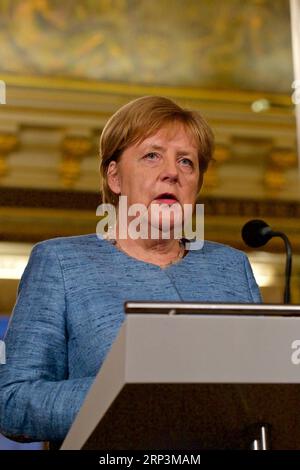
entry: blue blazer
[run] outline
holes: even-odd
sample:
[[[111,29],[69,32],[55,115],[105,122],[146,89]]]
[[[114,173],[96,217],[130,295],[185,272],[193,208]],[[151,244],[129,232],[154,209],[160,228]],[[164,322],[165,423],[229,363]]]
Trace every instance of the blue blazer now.
[[[191,251],[180,261],[165,268],[135,259],[121,251],[109,241],[98,239],[95,234],[82,236],[58,238],[38,243],[33,248],[29,261],[19,284],[17,299],[5,340],[6,346],[7,363],[0,366],[0,431],[9,436],[22,436],[27,439],[56,441],[63,440],[75,417],[124,320],[123,304],[127,300],[156,300],[220,302],[261,302],[261,297],[248,260],[243,252],[218,243],[206,242],[201,250]]]

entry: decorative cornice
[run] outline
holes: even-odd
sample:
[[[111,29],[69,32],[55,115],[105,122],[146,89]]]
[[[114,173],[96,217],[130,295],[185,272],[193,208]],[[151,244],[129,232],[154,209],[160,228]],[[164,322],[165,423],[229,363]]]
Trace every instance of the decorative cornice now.
[[[97,207],[101,202],[101,198],[99,193],[93,192],[69,190],[52,190],[40,189],[8,188],[0,187],[0,207],[31,208],[65,210],[63,209],[89,211],[94,213]],[[261,217],[284,218],[300,218],[300,201],[267,200],[249,199],[219,198],[207,197],[199,197],[198,202],[205,205],[205,214],[215,216]]]
[[[265,200],[224,198],[220,199],[214,198],[200,198],[199,201],[205,204],[205,214],[210,215],[219,216],[258,217],[287,218],[293,218],[300,217],[300,202],[296,201]]]
[[[101,203],[100,195],[94,192],[88,192],[69,190],[51,191],[53,190],[6,188],[1,187],[0,192],[0,240],[10,241],[34,242],[55,237],[78,235],[95,232],[98,219],[96,215],[96,208]],[[246,248],[241,239],[241,229],[245,222],[252,218],[263,218],[275,228],[285,231],[290,237],[295,254],[300,252],[300,202],[282,201],[269,201],[249,199],[238,200],[234,199],[203,197],[198,202],[204,203],[205,221],[205,238],[227,244],[245,250]],[[283,252],[282,241],[275,240],[268,248],[270,252]]]
[[[89,95],[97,94],[102,95],[122,96],[132,98],[144,95],[163,95],[168,96],[174,99],[206,102],[213,103],[220,103],[234,105],[241,104],[251,106],[253,102],[262,98],[262,95],[268,101],[270,106],[265,114],[271,114],[274,109],[286,110],[292,113],[294,107],[290,95],[277,93],[249,91],[226,89],[217,90],[197,87],[177,86],[142,85],[137,83],[126,83],[108,82],[88,80],[81,80],[69,78],[63,78],[1,74],[1,78],[6,84],[8,93],[12,90],[22,90],[26,89],[47,92],[47,91],[80,92]]]

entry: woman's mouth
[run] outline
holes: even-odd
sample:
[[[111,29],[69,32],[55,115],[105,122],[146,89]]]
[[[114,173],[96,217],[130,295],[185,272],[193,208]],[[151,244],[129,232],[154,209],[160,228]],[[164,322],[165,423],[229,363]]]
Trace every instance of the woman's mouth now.
[[[160,204],[166,204],[170,205],[178,202],[178,200],[176,196],[174,194],[170,193],[161,193],[161,194],[157,196],[154,200],[154,202],[156,202]]]

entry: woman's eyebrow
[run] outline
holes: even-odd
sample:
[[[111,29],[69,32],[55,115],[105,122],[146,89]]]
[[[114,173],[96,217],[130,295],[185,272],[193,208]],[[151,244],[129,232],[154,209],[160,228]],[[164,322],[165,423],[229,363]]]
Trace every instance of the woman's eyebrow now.
[[[154,150],[165,151],[166,149],[165,147],[155,144],[149,144],[144,146],[144,148],[148,150]],[[195,151],[192,147],[191,149],[179,149],[177,150],[177,154],[186,154],[191,155],[196,152]]]
[[[143,147],[146,149],[155,150],[164,151],[166,150],[165,147],[159,146],[161,145],[153,144],[148,144]]]

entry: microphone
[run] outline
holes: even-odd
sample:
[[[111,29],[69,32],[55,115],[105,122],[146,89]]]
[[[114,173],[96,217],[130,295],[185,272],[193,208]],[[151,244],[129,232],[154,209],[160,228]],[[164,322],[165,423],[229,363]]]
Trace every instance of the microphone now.
[[[260,247],[266,244],[273,236],[273,232],[271,228],[267,223],[262,220],[255,219],[251,220],[244,225],[242,229],[242,237],[244,241],[248,246],[253,247]]]
[[[265,245],[270,239],[274,237],[278,237],[282,238],[285,244],[286,256],[285,281],[284,299],[284,303],[286,304],[290,303],[291,299],[290,292],[290,282],[292,266],[292,250],[291,245],[287,236],[283,232],[279,231],[273,231],[269,225],[265,221],[258,219],[254,219],[249,221],[243,226],[241,234],[244,242],[250,247],[257,248]]]

